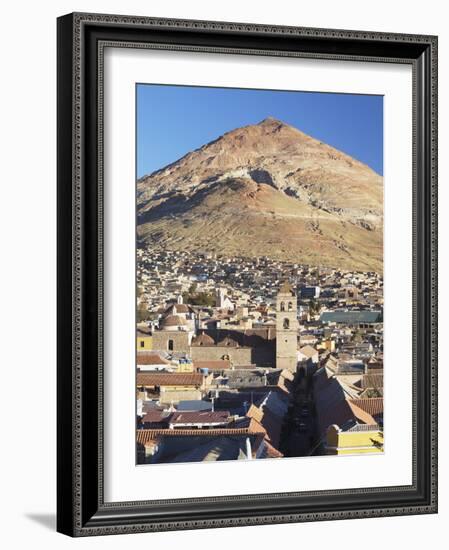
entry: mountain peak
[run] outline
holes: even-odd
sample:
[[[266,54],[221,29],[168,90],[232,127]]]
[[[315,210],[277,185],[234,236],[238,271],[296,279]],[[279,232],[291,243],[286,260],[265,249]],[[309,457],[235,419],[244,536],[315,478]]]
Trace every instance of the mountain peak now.
[[[357,269],[381,270],[382,266],[382,209],[383,195],[382,178],[366,166],[347,155],[280,120],[270,116],[257,123],[235,128],[138,182],[138,230],[140,238],[148,243],[164,242],[172,250],[215,250],[224,254],[261,255],[313,265],[319,264]]]
[[[279,126],[284,126],[286,125],[282,121],[271,116],[270,115],[257,124],[260,126],[270,126],[274,125]]]

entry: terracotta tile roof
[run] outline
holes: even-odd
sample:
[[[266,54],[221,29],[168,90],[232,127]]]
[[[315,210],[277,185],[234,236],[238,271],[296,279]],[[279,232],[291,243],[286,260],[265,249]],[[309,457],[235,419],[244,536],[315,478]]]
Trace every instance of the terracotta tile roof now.
[[[248,417],[254,420],[263,427],[267,434],[266,438],[273,446],[277,447],[279,443],[282,425],[282,419],[275,415],[265,408],[264,410],[252,404],[246,415]]]
[[[145,415],[142,420],[143,423],[158,423],[162,422],[167,423],[171,416],[171,413],[168,413],[164,411],[158,410],[149,410]]]
[[[265,439],[263,443],[264,447],[263,449],[261,458],[282,458],[284,457],[283,453],[282,453],[272,445]]]
[[[170,362],[156,354],[137,354],[137,364],[140,365],[153,365],[170,364]]]
[[[246,416],[236,420],[234,424],[235,429],[248,429],[250,432],[263,434],[265,437],[266,431],[262,424],[253,417]]]
[[[143,412],[145,413],[151,411],[163,411],[164,409],[164,407],[162,407],[151,401],[144,401],[142,407]]]
[[[261,423],[263,416],[263,411],[258,407],[252,404],[245,415],[249,418],[254,418],[257,422]]]
[[[318,411],[318,421],[320,434],[324,435],[330,425],[336,425],[342,428],[349,422],[355,422],[372,425],[376,423],[372,416],[348,400],[344,399],[334,405],[327,408],[323,411]],[[354,400],[355,403],[358,400]]]
[[[223,428],[201,429],[142,429],[136,431],[136,435],[137,443],[144,445],[151,440],[154,440],[160,437],[183,437],[202,436],[206,437],[227,436],[261,435],[263,439],[265,431],[255,424],[251,423],[248,427],[242,428]]]
[[[206,368],[210,370],[224,370],[230,368],[230,360],[208,360],[198,361],[196,360],[193,362],[194,368],[202,369]]]
[[[200,386],[203,381],[203,375],[195,373],[137,373],[137,386]]]
[[[167,315],[169,315],[181,313],[185,314],[194,312],[193,308],[190,306],[186,304],[179,304],[175,303],[177,304],[172,304],[167,307],[164,312]]]
[[[383,414],[383,397],[378,397],[374,398],[370,398],[354,399],[350,402],[367,413],[372,416],[376,416],[382,414]]]
[[[350,400],[349,405],[356,419],[364,424],[372,425],[376,423],[372,415],[367,412],[358,406],[356,405],[357,401],[362,401],[360,400]]]
[[[248,428],[248,432],[251,433],[263,434],[265,438],[266,432],[266,431],[262,424],[258,422],[254,418],[250,418],[249,421]]]

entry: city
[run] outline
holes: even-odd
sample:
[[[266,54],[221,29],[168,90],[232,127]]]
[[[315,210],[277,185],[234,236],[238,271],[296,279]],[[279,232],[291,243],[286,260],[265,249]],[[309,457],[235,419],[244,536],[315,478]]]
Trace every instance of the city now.
[[[377,272],[351,271],[291,263],[266,257],[252,258],[180,251],[141,244],[137,250],[137,333],[136,337],[137,435],[137,464],[293,457],[316,455],[338,455],[383,452],[383,425],[383,279]]]

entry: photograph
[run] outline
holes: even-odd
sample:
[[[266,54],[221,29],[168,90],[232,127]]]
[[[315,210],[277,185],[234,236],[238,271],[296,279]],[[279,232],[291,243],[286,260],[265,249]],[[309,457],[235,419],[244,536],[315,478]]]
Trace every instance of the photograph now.
[[[355,519],[384,518],[438,513],[437,340],[438,35],[408,28],[402,13],[367,30],[345,16],[338,27],[288,18],[277,23],[278,6],[271,15],[253,23],[201,18],[164,17],[74,12],[57,18],[57,531],[73,537],[245,527]],[[365,526],[355,535],[365,542]]]
[[[175,85],[140,82],[135,84],[136,188],[136,350],[135,361],[136,385],[136,464],[143,465],[384,453],[383,390],[384,163],[384,99],[382,95]]]

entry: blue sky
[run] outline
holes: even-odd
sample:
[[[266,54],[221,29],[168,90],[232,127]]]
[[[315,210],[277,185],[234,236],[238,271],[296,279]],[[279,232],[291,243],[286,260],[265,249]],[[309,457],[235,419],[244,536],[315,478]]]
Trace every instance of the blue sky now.
[[[238,127],[257,123],[269,116],[279,119],[322,141],[339,149],[372,167],[379,174],[383,175],[383,96],[376,96],[309,92],[258,90],[137,84],[137,177],[148,174],[178,159],[187,153],[215,139],[224,133]]]

